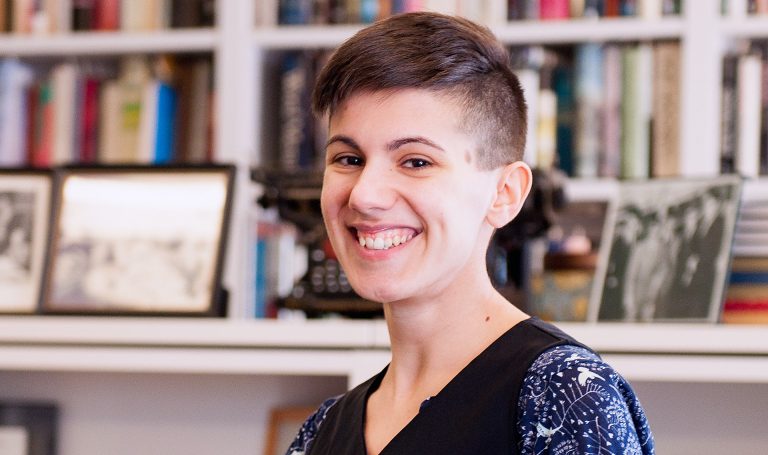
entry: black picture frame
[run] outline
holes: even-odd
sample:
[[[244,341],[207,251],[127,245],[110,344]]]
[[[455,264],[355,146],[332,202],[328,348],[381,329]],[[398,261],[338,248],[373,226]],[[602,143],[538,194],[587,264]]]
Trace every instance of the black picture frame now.
[[[57,451],[58,428],[59,410],[57,404],[45,402],[27,402],[5,401],[0,403],[0,453],[10,455],[56,455]]]
[[[742,179],[734,174],[710,178],[664,179],[624,182],[620,184],[618,195],[612,202],[606,222],[591,299],[588,320],[605,322],[717,322],[720,315],[730,268],[731,250],[740,202]]]
[[[1,168],[0,173],[0,314],[33,314],[38,310],[42,294],[51,218],[51,211],[53,186],[51,172],[46,170]]]
[[[158,166],[117,165],[113,166],[74,166],[57,169],[55,175],[54,213],[49,260],[46,273],[42,311],[48,314],[207,316],[223,316],[225,309],[221,279],[234,187],[235,167],[230,165],[198,165]]]

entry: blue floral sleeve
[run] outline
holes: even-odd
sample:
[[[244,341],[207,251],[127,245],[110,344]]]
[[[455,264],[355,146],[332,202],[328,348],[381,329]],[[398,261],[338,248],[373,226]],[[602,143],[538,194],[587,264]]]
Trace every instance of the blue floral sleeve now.
[[[529,369],[520,393],[518,424],[518,431],[521,436],[520,449],[522,454],[546,454],[551,455],[582,454],[608,455],[617,454],[655,454],[654,442],[646,416],[631,386],[614,370],[596,355],[588,350],[577,346],[564,345],[553,348],[541,354]]]
[[[342,396],[337,396],[325,400],[320,406],[303,424],[294,440],[287,450],[286,455],[305,455],[316,436],[320,425],[324,420],[328,411]]]

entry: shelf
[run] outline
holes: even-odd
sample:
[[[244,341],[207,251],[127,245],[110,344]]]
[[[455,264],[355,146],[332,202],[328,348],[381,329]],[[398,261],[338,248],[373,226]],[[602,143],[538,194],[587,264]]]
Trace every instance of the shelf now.
[[[642,41],[662,39],[680,39],[684,31],[684,21],[679,18],[667,18],[651,21],[632,18],[614,18],[610,19],[574,19],[558,21],[525,21],[515,22],[492,28],[497,37],[506,44],[561,44],[585,42],[622,41]]]
[[[721,33],[732,38],[768,38],[768,17],[749,17],[742,19],[724,19],[721,23]]]
[[[542,22],[534,21],[523,21],[490,27],[502,42],[509,45],[538,44],[555,44],[581,42],[624,41],[641,41],[659,39],[680,39],[683,33],[684,23],[680,18],[670,18],[657,21],[648,21],[637,19],[617,18],[619,19],[578,19]],[[283,49],[330,48],[337,46],[364,27],[360,25],[317,26],[282,26],[270,28],[262,28],[253,34],[253,43],[258,48],[275,50]]]
[[[363,380],[383,367],[389,358],[386,324],[382,320],[252,321],[234,321],[210,319],[166,319],[9,316],[0,318],[0,370],[173,373],[304,375],[347,376],[351,384]],[[560,323],[561,328],[600,353],[629,379],[654,381],[729,382],[768,382],[768,326],[734,326],[699,324],[606,324]]]
[[[28,57],[33,56],[54,56],[117,55],[121,54],[171,52],[177,53],[213,51],[218,42],[218,34],[212,29],[173,30],[156,32],[137,33],[109,32],[80,32],[61,35],[39,36],[15,35],[0,35],[0,56]]]

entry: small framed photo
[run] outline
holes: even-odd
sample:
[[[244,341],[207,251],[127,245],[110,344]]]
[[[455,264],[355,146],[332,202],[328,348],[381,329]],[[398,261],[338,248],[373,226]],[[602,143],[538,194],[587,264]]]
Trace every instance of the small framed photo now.
[[[47,271],[43,311],[47,313],[216,316],[222,314],[220,279],[230,212],[234,172],[233,166],[179,167],[117,166],[113,167],[72,167],[59,170],[56,177],[55,208],[50,259]]]
[[[53,403],[0,402],[0,455],[56,455],[57,449],[58,407]]]
[[[51,173],[44,171],[4,169],[0,171],[0,313],[33,313],[38,309],[41,293],[50,222],[52,184]]]
[[[739,206],[742,182],[739,176],[722,176],[709,179],[666,179],[622,183],[617,198],[612,205],[606,222],[590,304],[590,321],[631,321],[717,322],[728,278],[731,249]]]
[[[281,407],[272,409],[270,413],[267,435],[264,451],[264,455],[284,455],[300,430],[302,425],[309,416],[317,410],[317,406],[313,407],[300,407]]]

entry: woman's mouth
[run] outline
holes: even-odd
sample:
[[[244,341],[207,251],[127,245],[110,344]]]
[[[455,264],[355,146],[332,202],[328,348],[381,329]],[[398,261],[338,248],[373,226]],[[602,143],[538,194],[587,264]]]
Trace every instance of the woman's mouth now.
[[[414,229],[408,228],[399,228],[395,229],[386,229],[366,232],[352,229],[356,236],[361,247],[371,250],[386,250],[404,244],[411,240],[414,236],[418,234]]]

